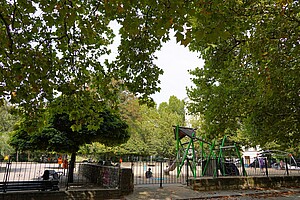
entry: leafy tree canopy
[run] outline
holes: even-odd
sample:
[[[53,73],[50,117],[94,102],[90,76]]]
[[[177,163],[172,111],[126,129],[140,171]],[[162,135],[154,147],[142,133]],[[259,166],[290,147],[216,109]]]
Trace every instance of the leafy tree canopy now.
[[[11,114],[10,111],[12,107],[6,104],[2,105],[4,106],[0,106],[0,157],[3,156],[3,157],[10,154],[12,151],[13,153],[13,149],[8,143],[10,135],[10,133],[13,129],[14,124],[18,122],[18,120],[19,120],[17,116]]]
[[[300,139],[299,135],[300,125],[300,96],[300,66],[298,60],[299,50],[299,26],[300,20],[299,15],[300,7],[298,1],[227,1],[222,3],[214,1],[199,9],[206,13],[203,17],[192,17],[193,26],[191,48],[200,51],[205,61],[205,67],[190,72],[196,77],[193,81],[196,87],[190,89],[188,93],[191,100],[190,111],[194,113],[200,113],[205,121],[205,131],[215,138],[226,134],[233,135],[237,134],[253,145],[259,144],[263,147],[271,143],[279,144],[284,149],[294,148],[298,146]]]
[[[11,144],[18,150],[37,150],[35,149],[44,150],[62,152],[76,153],[81,145],[97,142],[110,146],[118,145],[126,142],[129,138],[128,126],[125,121],[120,118],[119,114],[109,109],[101,102],[94,102],[93,106],[88,109],[89,113],[85,113],[84,118],[74,120],[72,115],[66,113],[63,106],[59,113],[56,109],[52,110],[50,106],[47,110],[47,121],[43,128],[35,129],[32,127],[35,122],[27,118],[18,126],[17,125],[16,130],[11,140]],[[93,118],[98,119],[98,123],[95,129],[88,121],[89,118]],[[55,103],[61,104],[66,103],[64,98],[62,96],[56,99]],[[77,124],[81,119],[81,124]],[[102,109],[98,109],[101,107],[102,105]]]
[[[158,90],[159,76],[162,72],[153,62],[156,58],[154,54],[169,37],[169,31],[173,29],[178,42],[200,52],[205,62],[205,68],[193,70],[195,87],[189,91],[189,97],[195,103],[190,106],[190,112],[204,114],[207,134],[216,137],[242,129],[248,132],[254,143],[278,142],[294,145],[299,144],[299,85],[299,64],[298,60],[299,50],[299,2],[291,0],[245,1],[178,0],[174,1],[162,0],[121,1],[117,0],[105,1],[78,1],[29,1],[22,0],[18,1],[4,1],[0,3],[1,44],[0,55],[1,77],[0,81],[1,97],[6,97],[12,102],[26,106],[25,111],[29,112],[36,107],[41,107],[44,102],[51,101],[56,91],[64,93],[85,87],[95,90],[102,99],[117,100],[114,91],[115,80],[120,85],[146,101],[148,96]],[[109,23],[116,20],[121,26],[120,30],[121,40],[116,60],[100,62],[100,58],[109,53],[108,45],[112,43],[114,36]]]
[[[129,126],[129,131],[131,135],[130,139],[122,145],[110,148],[102,145],[98,145],[94,143],[91,145],[87,145],[80,149],[81,152],[86,154],[93,155],[105,154],[112,155],[140,155],[147,156],[151,155],[153,156],[157,155],[167,157],[175,157],[175,151],[176,143],[172,125],[173,126],[179,124],[184,126],[184,102],[173,96],[169,98],[169,103],[165,102],[161,103],[158,108],[153,107],[149,107],[145,105],[139,105],[138,100],[130,95],[125,95],[122,106],[120,104],[122,116],[126,121]]]
[[[88,87],[96,91],[102,99],[115,100],[114,88],[115,80],[122,80],[119,84],[128,89],[143,100],[148,102],[148,96],[158,90],[158,76],[163,72],[153,62],[154,58],[153,54],[160,46],[159,40],[148,33],[138,28],[142,19],[138,18],[139,14],[132,11],[127,13],[125,18],[125,10],[131,5],[130,1],[124,4],[117,1],[58,1],[54,0],[48,1],[28,1],[24,0],[12,1],[5,0],[0,2],[0,36],[0,64],[1,68],[0,79],[0,98],[5,98],[14,104],[18,104],[24,107],[26,113],[35,113],[36,108],[41,108],[45,102],[51,101],[59,93],[66,94],[79,88]],[[121,30],[122,40],[118,58],[111,62],[103,58],[110,53],[109,45],[113,42],[114,35],[109,22],[123,19],[130,16],[131,20],[129,29],[128,19],[124,20],[125,25]],[[143,17],[145,25],[149,17]],[[132,5],[135,10],[139,5]]]

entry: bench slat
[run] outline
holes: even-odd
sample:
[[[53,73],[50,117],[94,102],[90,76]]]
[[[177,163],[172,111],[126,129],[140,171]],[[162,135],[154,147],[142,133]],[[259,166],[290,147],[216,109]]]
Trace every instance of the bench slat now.
[[[0,190],[1,192],[10,191],[14,191],[31,190],[59,190],[58,183],[60,182],[56,180],[47,181],[49,180],[45,181],[22,181],[4,182],[0,182]]]

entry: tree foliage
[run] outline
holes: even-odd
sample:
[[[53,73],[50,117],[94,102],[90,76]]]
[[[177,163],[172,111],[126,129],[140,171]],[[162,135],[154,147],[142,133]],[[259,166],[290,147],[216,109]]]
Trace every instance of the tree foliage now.
[[[129,134],[127,130],[127,124],[116,114],[107,109],[98,112],[99,122],[99,128],[96,130],[90,130],[87,126],[83,126],[80,130],[73,130],[71,126],[75,123],[70,118],[68,114],[64,113],[61,114],[57,113],[53,115],[49,118],[48,126],[44,127],[41,131],[28,132],[28,127],[31,127],[30,121],[24,121],[22,125],[17,128],[15,133],[12,138],[11,143],[17,150],[40,150],[62,152],[73,153],[78,151],[80,146],[94,142],[99,142],[109,146],[118,145],[125,142],[129,139]]]
[[[6,104],[4,104],[4,105],[0,107],[0,156],[4,156],[9,155],[12,151],[13,153],[13,149],[8,143],[10,137],[10,133],[13,129],[14,124],[18,122],[19,118],[15,115],[11,114],[12,107]]]
[[[95,142],[99,142],[108,146],[118,145],[126,142],[129,138],[128,126],[125,121],[122,120],[119,115],[108,108],[103,102],[95,101],[92,108],[88,106],[84,107],[90,112],[84,114],[84,118],[80,119],[89,120],[90,117],[97,119],[99,124],[95,127],[86,121],[81,121],[78,129],[78,117],[75,121],[72,115],[77,113],[70,112],[71,114],[65,112],[66,106],[62,106],[59,113],[57,109],[57,105],[55,105],[53,111],[51,106],[48,109],[48,122],[42,129],[33,129],[32,120],[26,118],[21,125],[17,127],[14,135],[12,136],[10,144],[18,151],[31,150],[37,150],[63,152],[71,153],[71,160],[70,160],[68,181],[73,183],[73,175],[76,157],[77,152],[81,146]],[[55,103],[59,105],[64,104],[66,100],[69,100],[70,96],[65,97],[64,95],[56,99]],[[98,109],[99,105],[104,107],[102,109]]]
[[[206,123],[206,131],[215,137],[226,134],[237,135],[237,130],[241,130],[243,135],[254,145],[259,143],[262,147],[268,143],[275,142],[285,149],[297,146],[300,140],[299,135],[300,103],[299,99],[300,89],[300,81],[299,76],[300,68],[298,60],[299,48],[299,1],[259,1],[238,2],[228,1],[221,5],[218,1],[214,1],[206,9],[206,18],[193,18],[195,34],[202,32],[204,36],[194,40],[191,44],[191,48],[201,52],[205,61],[204,69],[197,69],[193,71],[195,87],[189,90],[189,96],[193,102],[190,107],[192,113],[201,113]],[[209,29],[214,37],[209,34]]]
[[[58,1],[54,0],[48,1],[0,1],[0,33],[1,37],[0,62],[1,70],[0,77],[0,97],[5,98],[12,103],[22,105],[27,113],[35,113],[37,108],[41,108],[45,102],[51,101],[57,93],[67,94],[71,91],[87,86],[95,90],[103,99],[115,100],[113,80],[122,80],[122,85],[146,101],[148,96],[158,90],[158,77],[162,72],[153,62],[153,53],[158,47],[158,41],[155,46],[149,34],[146,39],[143,35],[138,43],[138,36],[131,31],[121,29],[122,41],[127,40],[134,35],[137,36],[133,46],[122,43],[123,52],[121,46],[118,58],[112,62],[104,59],[110,52],[109,46],[113,41],[114,35],[109,23],[124,15],[121,11],[123,5],[117,1]],[[129,2],[124,5],[129,6]]]
[[[120,105],[122,116],[126,121],[129,126],[130,139],[125,143],[115,147],[109,147],[93,143],[92,145],[88,145],[81,148],[81,152],[89,154],[93,156],[101,154],[110,155],[117,155],[122,156],[126,155],[157,156],[174,157],[176,144],[173,130],[173,126],[179,124],[184,126],[184,102],[173,96],[169,98],[169,103],[165,102],[161,103],[157,108],[139,104],[138,99],[131,95],[125,95],[123,101],[122,105]]]
[[[1,35],[0,63],[1,69],[0,78],[1,98],[7,97],[12,103],[18,103],[26,107],[25,111],[29,112],[52,100],[56,90],[64,94],[87,87],[93,90],[104,100],[118,101],[114,86],[117,81],[122,89],[127,89],[145,101],[150,94],[158,91],[159,75],[163,72],[153,62],[156,58],[153,53],[161,48],[161,44],[169,39],[170,29],[174,30],[177,42],[201,53],[205,63],[204,68],[193,70],[195,87],[189,90],[189,97],[193,102],[190,107],[190,112],[204,116],[205,130],[212,138],[228,134],[234,134],[241,129],[254,144],[272,142],[295,145],[299,143],[299,85],[299,64],[298,60],[299,50],[299,2],[291,0],[245,1],[178,0],[174,1],[160,0],[122,1],[117,0],[105,1],[78,1],[29,1],[21,0],[19,1],[2,1],[0,13]],[[108,45],[112,43],[114,36],[109,25],[111,21],[117,21],[121,26],[120,31],[121,41],[116,59],[111,62],[99,60],[109,53]]]

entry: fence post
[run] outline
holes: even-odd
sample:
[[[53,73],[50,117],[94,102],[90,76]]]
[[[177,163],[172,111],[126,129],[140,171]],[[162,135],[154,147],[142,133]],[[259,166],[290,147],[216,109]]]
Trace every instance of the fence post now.
[[[287,176],[289,176],[289,171],[287,162],[287,158],[283,159],[285,160],[285,163],[286,167],[285,165]]]
[[[265,167],[266,171],[266,175],[268,178],[268,169],[267,162],[267,158],[264,158]]]
[[[219,171],[218,164],[218,159],[216,157],[215,161],[216,167],[216,177],[220,177],[219,176],[218,169]]]
[[[245,165],[244,162],[245,164],[243,156],[240,161],[242,168],[242,170],[243,176],[247,176],[247,174],[245,169]]]
[[[68,166],[66,174],[67,174],[66,179],[66,191],[68,191],[69,183],[69,178],[70,174],[69,173],[69,166]]]
[[[10,173],[11,169],[12,161],[9,157],[8,163],[7,161],[5,171],[4,183],[3,192],[6,193],[6,191],[7,185],[6,185],[9,180]]]
[[[163,172],[163,162],[161,159],[160,164],[160,188],[162,188],[162,184]]]

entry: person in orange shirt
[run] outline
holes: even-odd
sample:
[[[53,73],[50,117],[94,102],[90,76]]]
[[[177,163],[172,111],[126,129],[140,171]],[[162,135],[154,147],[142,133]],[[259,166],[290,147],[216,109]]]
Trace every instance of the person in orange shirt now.
[[[68,168],[68,160],[66,158],[63,162],[63,168],[66,169]]]
[[[59,168],[60,168],[63,162],[62,158],[60,156],[58,159]]]

